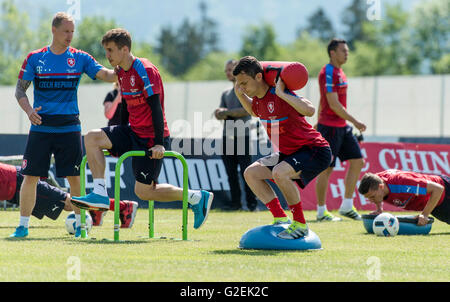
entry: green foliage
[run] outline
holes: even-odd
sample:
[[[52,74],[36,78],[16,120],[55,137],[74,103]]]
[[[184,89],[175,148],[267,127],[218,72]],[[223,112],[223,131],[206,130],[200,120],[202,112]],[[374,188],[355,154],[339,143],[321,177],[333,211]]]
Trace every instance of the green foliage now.
[[[366,38],[363,31],[363,24],[368,22],[366,14],[367,9],[367,5],[366,1],[356,0],[352,0],[351,4],[343,10],[342,18],[342,22],[346,28],[344,36],[349,46],[353,51],[354,47],[354,43],[357,41],[364,41]]]
[[[161,30],[155,50],[161,57],[161,64],[170,72],[176,76],[181,76],[211,52],[218,50],[217,44],[218,40],[217,26],[216,22],[207,16],[207,7],[205,2],[201,2],[199,7],[201,14],[201,18],[200,22],[191,22],[186,17],[178,29],[174,29],[170,26],[164,26]]]
[[[304,30],[309,33],[312,37],[316,38],[325,43],[332,39],[336,35],[331,21],[326,14],[322,7],[318,7],[320,8],[308,18],[308,26]],[[301,29],[299,31],[299,36],[304,31]]]
[[[450,52],[450,0],[430,0],[432,1],[423,2],[414,9],[412,15],[414,34],[411,44],[420,51],[423,60],[431,66],[429,72],[436,73],[440,73],[444,70],[449,68],[440,65],[446,61],[445,57],[447,57]]]
[[[308,71],[310,77],[316,77],[320,71],[320,70],[329,60],[327,52],[327,44],[319,40],[312,37],[306,32],[304,31],[294,42],[281,49],[279,57],[279,61],[296,61],[300,62],[305,65]]]
[[[177,80],[176,79],[176,77],[171,74],[161,63],[161,56],[157,55],[153,48],[150,44],[145,42],[140,42],[142,43],[134,43],[133,50],[133,54],[137,57],[147,58],[149,60],[157,67],[160,73],[163,82],[168,82]]]
[[[450,74],[450,54],[444,54],[438,61],[434,61],[432,64],[432,68],[434,72],[434,73],[441,74]]]
[[[399,4],[395,5],[385,5],[385,15],[382,21],[363,23],[362,30],[365,39],[354,43],[354,51],[350,53],[349,61],[346,67],[349,76],[389,75],[402,74],[413,74],[419,72],[420,64],[420,58],[417,49],[411,46],[410,42],[412,34],[409,14],[403,10]]]
[[[103,36],[108,30],[119,27],[114,20],[108,20],[101,16],[94,16],[92,17],[87,17],[83,18],[81,23],[76,24],[75,33],[75,38],[72,44],[74,47],[82,50],[88,53],[94,57],[98,62],[105,66],[110,66],[105,56],[105,51],[101,43],[101,40]]]
[[[279,56],[280,52],[280,47],[276,41],[276,33],[273,27],[270,23],[264,23],[260,26],[252,26],[248,27],[247,32],[244,36],[243,40],[243,44],[242,48],[240,52],[241,57],[249,55],[256,57],[258,60],[265,61],[277,60]]]
[[[189,80],[224,80],[223,63],[231,57],[238,59],[246,55],[252,55],[260,60],[299,61],[306,65],[311,76],[316,76],[319,71],[329,60],[326,50],[327,43],[335,34],[332,23],[321,8],[308,17],[308,25],[298,30],[297,39],[284,45],[277,44],[277,35],[272,24],[266,23],[247,27],[242,37],[242,46],[238,54],[228,54],[220,50],[217,22],[209,17],[206,2],[202,1],[199,6],[200,18],[195,22],[185,18],[179,27],[162,26],[156,45],[151,45],[144,41],[133,41],[133,55],[150,59],[159,69],[164,81]],[[354,0],[343,10],[342,22],[346,28],[343,37],[348,41],[351,51],[345,69],[348,76],[361,76],[436,73],[440,74],[449,73],[450,33],[450,0],[435,0],[423,1],[410,12],[405,11],[399,4],[384,3],[381,20],[369,21],[366,14],[368,7],[367,1]],[[51,43],[51,21],[52,17],[48,11],[41,11],[41,20],[36,27],[30,28],[29,16],[18,8],[18,0],[3,0],[0,9],[0,85],[14,85],[22,63],[28,53]],[[114,21],[101,16],[90,16],[77,23],[73,46],[91,54],[104,66],[110,68],[100,41],[105,31],[120,26]],[[83,77],[83,82],[93,82],[87,77]]]
[[[221,52],[213,52],[208,55],[202,60],[194,66],[183,76],[183,80],[190,81],[226,80],[224,72],[224,63],[230,59],[239,59],[237,54],[231,55],[227,53]]]

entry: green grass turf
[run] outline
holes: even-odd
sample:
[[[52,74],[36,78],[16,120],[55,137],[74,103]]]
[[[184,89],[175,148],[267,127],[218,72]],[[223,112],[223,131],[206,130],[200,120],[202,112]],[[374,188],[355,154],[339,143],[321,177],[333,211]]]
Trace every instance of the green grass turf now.
[[[316,223],[314,211],[306,211],[305,215],[311,229],[320,237],[323,249],[315,251],[242,250],[238,248],[240,238],[248,230],[254,227],[271,223],[272,217],[268,211],[254,212],[224,212],[212,210],[206,223],[198,230],[193,229],[193,213],[189,212],[188,241],[181,241],[165,239],[147,239],[141,238],[147,235],[148,213],[145,209],[139,209],[133,229],[120,229],[120,244],[104,240],[113,238],[113,212],[107,213],[102,227],[94,227],[87,240],[76,240],[65,231],[64,220],[68,213],[64,212],[57,221],[32,218],[29,238],[19,240],[6,238],[15,230],[19,217],[18,211],[0,211],[0,281],[76,281],[77,276],[81,282],[93,281],[170,282],[198,282],[202,281],[217,282],[265,282],[354,281],[368,282],[377,277],[373,259],[379,262],[379,281],[450,281],[450,226],[437,220],[428,236],[400,236],[385,238],[366,233],[361,222],[345,219],[340,222]],[[181,238],[181,210],[155,209],[155,236],[161,236]]]

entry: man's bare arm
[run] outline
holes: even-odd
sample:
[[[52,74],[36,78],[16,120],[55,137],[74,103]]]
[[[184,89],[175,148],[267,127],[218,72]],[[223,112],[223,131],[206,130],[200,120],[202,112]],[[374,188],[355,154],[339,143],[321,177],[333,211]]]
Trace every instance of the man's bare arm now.
[[[112,83],[117,81],[117,75],[115,72],[115,70],[107,69],[108,68],[103,68],[97,72],[96,77],[98,79],[102,80],[106,82],[112,82]]]
[[[30,105],[29,100],[26,94],[26,90],[28,89],[31,84],[31,81],[24,80],[22,79],[18,79],[16,86],[15,96],[19,104],[22,109],[27,115],[30,121],[33,125],[39,125],[43,122],[41,122],[41,117],[36,113],[41,110],[41,107],[35,108],[34,108]]]

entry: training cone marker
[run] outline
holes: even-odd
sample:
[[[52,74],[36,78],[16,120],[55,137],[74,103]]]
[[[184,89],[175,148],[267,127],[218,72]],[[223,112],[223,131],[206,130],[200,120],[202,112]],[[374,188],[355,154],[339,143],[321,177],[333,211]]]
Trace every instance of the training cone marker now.
[[[433,221],[434,223],[434,218],[430,217],[427,225],[423,226],[417,226],[417,220],[415,216],[405,215],[400,216],[396,216],[399,222],[399,229],[397,235],[426,235],[430,233],[432,226]],[[362,215],[362,221],[364,227],[368,233],[373,234],[373,221],[377,215],[370,214]]]
[[[293,239],[291,240],[278,238],[277,235],[289,227],[289,224],[282,224],[278,225],[269,225],[259,226],[249,230],[242,236],[239,244],[239,248],[244,249],[280,250],[312,250],[321,249],[321,243],[320,239],[313,231],[309,230],[309,234],[307,236],[297,239]]]

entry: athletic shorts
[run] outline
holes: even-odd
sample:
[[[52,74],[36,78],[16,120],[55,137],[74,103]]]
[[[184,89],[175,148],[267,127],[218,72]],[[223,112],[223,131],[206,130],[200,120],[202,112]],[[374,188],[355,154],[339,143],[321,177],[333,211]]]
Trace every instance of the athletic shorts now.
[[[444,182],[445,196],[443,202],[432,211],[431,213],[433,216],[441,221],[445,222],[450,225],[450,177],[446,176],[441,176]]]
[[[49,133],[30,131],[28,137],[22,164],[22,174],[33,176],[48,177],[48,172],[50,168],[51,156],[54,155],[55,161],[56,177],[76,176],[80,175],[79,167],[82,159],[82,144],[80,132],[58,133]]]
[[[153,143],[150,138],[141,138],[136,135],[129,126],[121,125],[117,125],[113,126],[102,128],[102,129],[108,137],[112,144],[112,148],[108,150],[112,156],[119,157],[129,151],[145,151],[152,147]],[[145,184],[152,184],[152,182],[158,183],[157,182],[163,163],[163,159],[152,159],[147,156],[134,156],[132,159],[132,168],[136,181]],[[164,148],[169,151],[170,145],[170,137],[166,137],[164,140]]]
[[[313,147],[305,146],[292,154],[288,155],[278,152],[259,159],[258,162],[267,167],[272,171],[276,165],[283,161],[287,162],[296,172],[301,171],[300,175],[300,179],[294,179],[302,189],[318,175],[323,171],[329,167],[332,157],[331,151],[329,147]]]
[[[31,214],[39,219],[41,219],[45,216],[54,220],[58,218],[65,206],[65,200],[67,197],[67,193],[63,191],[58,188],[54,187],[43,181],[38,181],[37,185],[36,200],[35,206]],[[8,202],[14,203],[18,205],[20,204],[20,190],[24,177],[18,170],[17,175],[17,179],[16,192],[13,198]]]
[[[318,124],[317,129],[321,134],[328,142],[330,146],[332,152],[333,158],[330,167],[334,167],[336,163],[336,158],[339,158],[342,162],[350,159],[357,159],[363,157],[361,151],[359,143],[355,136],[353,134],[353,128],[347,124],[345,127],[334,127]]]

